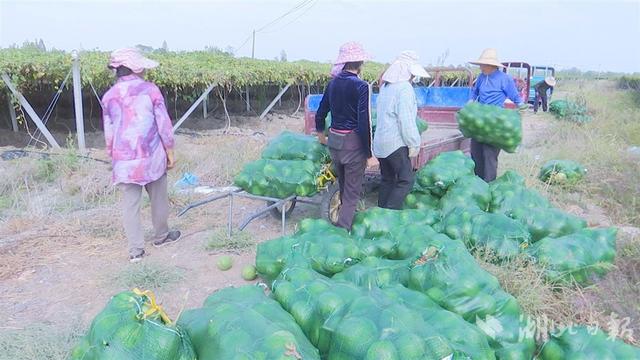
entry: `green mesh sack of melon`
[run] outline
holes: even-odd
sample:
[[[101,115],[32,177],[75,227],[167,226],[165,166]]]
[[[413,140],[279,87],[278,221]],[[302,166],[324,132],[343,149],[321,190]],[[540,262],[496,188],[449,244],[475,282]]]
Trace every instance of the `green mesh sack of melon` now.
[[[383,259],[376,257],[367,257],[359,263],[348,268],[332,277],[333,280],[342,280],[347,281],[356,285],[367,289],[376,288],[382,288],[391,286],[404,285],[408,285],[409,270],[410,260],[393,260]]]
[[[285,131],[269,142],[263,151],[261,156],[263,159],[282,160],[309,160],[318,163],[325,163],[331,160],[327,147],[319,143],[316,137],[287,131]]]
[[[594,327],[590,328],[585,326],[573,326],[570,328],[563,328],[551,333],[549,340],[544,343],[538,356],[538,360],[558,360],[575,359],[592,360],[615,359],[640,359],[640,348],[627,344],[620,340],[612,338],[601,330]]]
[[[514,210],[518,210],[536,208],[547,208],[551,207],[550,202],[538,192],[532,189],[527,188],[523,177],[511,170],[509,170],[489,184],[492,201],[491,199],[490,211],[496,213],[501,213],[511,217]]]
[[[475,165],[472,159],[459,150],[455,151],[445,152],[439,154],[429,162],[416,173],[416,181],[422,190],[427,190],[437,197],[442,197],[450,186],[456,182],[460,178],[467,175],[473,175]]]
[[[351,235],[356,238],[359,246],[365,256],[370,256],[385,257],[394,252],[398,244],[399,237],[394,234],[409,225],[431,225],[437,222],[440,216],[437,211],[430,209],[417,209],[397,210],[374,207],[357,213],[354,219]]]
[[[408,287],[425,294],[443,308],[461,316],[467,321],[479,327],[489,338],[489,344],[495,350],[497,359],[532,359],[535,347],[534,335],[524,334],[520,331],[527,325],[527,319],[514,297],[503,291],[495,277],[482,269],[461,242],[449,240],[445,241],[437,239],[433,241],[413,263],[410,271]]]
[[[307,263],[316,271],[329,276],[342,271],[349,266],[359,261],[363,256],[357,244],[346,230],[337,227],[323,220],[305,219],[299,223],[297,232],[292,236],[281,237],[258,244],[256,258],[256,270],[261,277],[269,283],[275,279],[286,266],[287,262],[293,254],[301,254]]]
[[[568,160],[550,160],[543,165],[538,176],[541,181],[551,184],[573,184],[581,180],[585,175],[587,171],[582,165],[574,161]]]
[[[163,360],[195,360],[196,356],[188,335],[178,326],[173,325],[162,309],[156,304],[154,295],[148,291],[135,290],[122,292],[112,297],[104,309],[94,318],[88,333],[72,351],[71,360],[131,359],[132,360],[154,359]]]
[[[177,323],[188,332],[198,357],[203,360],[212,359],[218,360],[233,359],[268,359],[281,360],[320,359],[319,353],[308,340],[291,315],[281,308],[278,302],[266,296],[263,288],[256,286],[246,286],[237,288],[231,287],[219,290],[208,297],[201,308],[184,311]]]
[[[317,178],[321,171],[321,164],[313,162],[309,160],[277,160],[261,159],[256,161],[246,164],[241,172],[235,177],[234,182],[239,187],[252,194],[262,196],[267,196],[277,198],[285,198],[293,195],[304,196],[311,196],[317,193]]]
[[[569,284],[576,283],[580,285],[590,285],[594,279],[604,275],[613,268],[616,252],[616,242],[617,228],[611,227],[609,228],[584,229],[574,233],[557,238],[547,237],[535,243],[527,249],[527,253],[544,267],[546,276],[549,281]]]
[[[439,334],[437,330],[425,322],[419,312],[399,303],[392,297],[377,289],[366,290],[348,282],[332,280],[303,267],[286,268],[278,279],[273,284],[274,297],[285,309],[291,313],[312,343],[318,348],[322,357],[329,359],[442,359],[453,354],[457,358],[470,358],[472,354],[464,354],[456,350],[455,344]]]
[[[480,209],[484,211],[488,211],[491,203],[491,192],[488,184],[480,178],[474,175],[468,175],[458,179],[452,186],[450,186],[445,195],[439,200],[439,206],[442,212],[446,213],[456,207],[465,207],[474,204]]]
[[[510,153],[516,152],[515,151],[522,140],[522,132],[521,117],[518,111],[506,109],[497,106],[481,104],[477,102],[473,102],[466,105],[455,114],[461,131],[465,137],[472,138],[481,143],[488,144],[504,150]]]
[[[469,248],[481,250],[489,250],[500,260],[514,257],[521,253],[523,249],[527,247],[530,241],[530,235],[526,227],[521,223],[502,214],[486,213],[475,206],[454,208],[446,214],[438,225],[439,230],[453,239],[463,241]]]

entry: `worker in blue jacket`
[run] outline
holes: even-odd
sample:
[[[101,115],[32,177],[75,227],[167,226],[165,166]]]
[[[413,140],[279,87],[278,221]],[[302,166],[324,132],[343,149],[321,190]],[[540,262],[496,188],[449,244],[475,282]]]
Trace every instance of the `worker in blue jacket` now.
[[[481,72],[477,79],[472,91],[472,100],[484,104],[504,107],[504,103],[507,98],[517,105],[520,110],[526,109],[528,106],[523,102],[512,77],[500,69],[504,67],[497,59],[497,53],[495,49],[485,49],[478,60],[469,63],[480,66]],[[500,149],[491,145],[479,142],[472,138],[471,141],[471,156],[475,163],[475,174],[484,180],[489,182],[495,179],[497,175],[498,158]]]

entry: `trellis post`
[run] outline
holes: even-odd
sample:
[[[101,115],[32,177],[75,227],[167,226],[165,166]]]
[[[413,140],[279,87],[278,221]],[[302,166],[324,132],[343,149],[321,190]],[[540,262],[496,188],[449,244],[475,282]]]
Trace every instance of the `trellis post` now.
[[[84,153],[86,149],[85,144],[84,122],[83,115],[83,110],[82,95],[81,82],[80,63],[78,53],[75,49],[71,55],[73,60],[72,69],[73,84],[74,102],[76,126],[78,143],[79,150]]]
[[[10,77],[4,72],[0,75],[2,79],[12,93],[18,100],[27,113],[33,121],[49,143],[54,149],[60,149],[59,145],[35,111],[26,99],[15,87],[11,81]]]
[[[13,132],[18,132],[18,126],[16,113],[13,104],[13,102],[10,95],[8,98],[8,105],[11,121]]]

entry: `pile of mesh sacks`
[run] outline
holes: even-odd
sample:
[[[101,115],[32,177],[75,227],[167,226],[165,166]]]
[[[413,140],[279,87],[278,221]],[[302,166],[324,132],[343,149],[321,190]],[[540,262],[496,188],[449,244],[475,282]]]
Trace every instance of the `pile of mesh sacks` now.
[[[551,330],[548,341],[535,343],[535,324],[516,299],[503,288],[497,278],[482,268],[473,255],[479,251],[492,253],[496,267],[515,256],[523,256],[543,266],[547,281],[572,286],[587,286],[612,268],[616,253],[616,228],[589,228],[584,220],[555,207],[537,191],[527,187],[523,178],[510,170],[489,184],[473,175],[473,163],[461,152],[440,154],[418,173],[417,184],[403,211],[373,208],[357,213],[351,233],[322,220],[302,219],[294,233],[258,244],[255,265],[264,284],[222,289],[212,294],[201,307],[184,311],[173,325],[148,293],[126,291],[114,297],[94,321],[86,336],[74,350],[72,359],[150,358],[161,359],[269,359],[288,360],[313,359],[416,359],[569,359],[640,358],[640,349],[618,340],[611,342],[604,333],[579,327],[571,331]]]
[[[318,192],[317,180],[323,169],[324,165],[330,161],[329,153],[326,147],[318,142],[316,138],[311,136],[285,131],[270,142],[263,151],[260,159],[246,164],[242,170],[234,179],[234,184],[251,194],[279,198],[285,198],[293,195],[302,196],[311,196]]]

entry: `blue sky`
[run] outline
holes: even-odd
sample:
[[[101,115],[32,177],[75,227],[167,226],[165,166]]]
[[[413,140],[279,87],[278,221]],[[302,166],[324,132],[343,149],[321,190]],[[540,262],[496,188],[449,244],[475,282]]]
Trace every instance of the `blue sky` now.
[[[577,67],[584,70],[640,72],[640,1],[445,1],[308,0],[162,1],[32,1],[0,0],[0,46],[5,47],[29,39],[42,38],[47,46],[69,50],[76,48],[111,50],[115,48],[140,44],[160,47],[165,39],[171,50],[202,49],[206,46],[234,47],[238,56],[251,56],[251,41],[246,41],[253,29],[260,29],[298,5],[298,9],[260,31],[256,34],[256,57],[272,59],[285,50],[289,60],[304,59],[329,61],[335,57],[340,43],[351,40],[360,41],[375,57],[375,61],[388,62],[402,50],[413,49],[419,53],[424,64],[434,64],[446,53],[446,64],[462,64],[477,57],[484,47],[496,47],[501,61],[524,61],[538,65],[551,65],[560,68]]]

